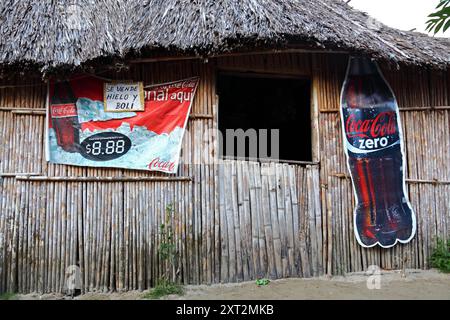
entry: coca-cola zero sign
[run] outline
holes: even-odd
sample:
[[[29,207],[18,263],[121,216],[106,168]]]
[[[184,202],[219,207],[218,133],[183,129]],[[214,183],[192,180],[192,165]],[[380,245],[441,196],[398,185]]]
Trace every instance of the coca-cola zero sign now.
[[[375,63],[368,58],[351,57],[341,95],[341,119],[345,152],[347,156],[347,162],[352,181],[356,202],[354,213],[354,231],[359,244],[364,247],[371,247],[378,245],[384,248],[392,247],[397,243],[407,243],[414,237],[416,226],[416,218],[409,202],[405,181],[406,156],[404,151],[398,106],[394,94]]]
[[[360,109],[352,110],[347,109],[343,110],[343,114],[344,118],[347,148],[351,149],[354,153],[364,153],[376,151],[387,148],[399,143],[399,131],[397,125],[397,117],[395,112],[391,111],[381,111],[377,108],[375,113],[373,109],[369,108],[368,110]]]

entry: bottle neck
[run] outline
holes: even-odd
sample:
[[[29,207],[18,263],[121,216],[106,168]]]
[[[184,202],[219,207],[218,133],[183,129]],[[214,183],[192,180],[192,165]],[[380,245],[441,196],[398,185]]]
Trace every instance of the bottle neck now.
[[[343,94],[348,107],[353,108],[370,108],[381,105],[390,104],[396,100],[388,84],[382,75],[376,63],[365,57],[351,57],[349,63],[348,72]]]
[[[348,74],[351,76],[377,75],[379,74],[379,71],[376,62],[372,61],[370,58],[364,57],[359,57],[354,56],[350,57]]]
[[[52,103],[54,104],[69,103],[75,103],[77,99],[76,98],[74,94],[70,85],[69,81],[66,81],[62,82],[56,82],[54,86],[54,91],[52,99]]]

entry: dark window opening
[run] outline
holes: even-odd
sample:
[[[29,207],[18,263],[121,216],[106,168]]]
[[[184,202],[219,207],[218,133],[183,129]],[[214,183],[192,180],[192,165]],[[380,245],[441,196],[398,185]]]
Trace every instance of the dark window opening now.
[[[270,134],[270,129],[279,129],[279,159],[290,161],[312,161],[311,146],[310,81],[306,79],[287,77],[253,74],[233,74],[221,73],[218,78],[219,112],[219,129],[223,137],[220,147],[221,156],[227,158],[236,158],[236,138],[234,152],[226,151],[227,140],[226,129],[244,129],[242,130],[255,129],[258,134],[258,158],[263,160],[265,154],[272,155],[272,148]],[[267,153],[259,148],[260,133],[259,129],[269,129],[266,139],[268,147]],[[256,146],[249,146],[251,139],[247,138],[245,144],[246,153],[245,158],[249,158],[249,149]]]

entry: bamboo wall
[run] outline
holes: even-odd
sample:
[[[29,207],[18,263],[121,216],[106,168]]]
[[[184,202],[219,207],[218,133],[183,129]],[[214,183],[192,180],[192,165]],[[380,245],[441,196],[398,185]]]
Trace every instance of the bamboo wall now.
[[[196,60],[133,64],[129,71],[101,75],[113,78],[141,80],[148,84],[170,81],[198,75],[201,79],[183,145],[179,173],[174,175],[117,169],[84,168],[46,163],[44,152],[44,116],[46,85],[36,79],[3,80],[0,84],[0,126],[3,142],[0,146],[0,292],[64,292],[67,266],[78,264],[81,270],[83,291],[144,289],[152,286],[165,269],[156,253],[161,239],[158,226],[163,223],[167,206],[173,204],[174,214],[172,222],[179,259],[171,272],[187,284],[243,281],[263,277],[316,276],[322,274],[364,270],[368,265],[377,264],[385,268],[399,268],[405,256],[407,267],[426,268],[428,256],[436,235],[449,236],[449,206],[450,156],[449,109],[429,109],[429,106],[449,106],[449,77],[444,74],[408,69],[386,74],[400,100],[408,158],[409,195],[418,216],[418,234],[410,244],[387,250],[362,248],[357,245],[352,228],[353,196],[344,161],[338,113],[339,93],[345,66],[345,55],[279,54],[216,58],[207,62]],[[297,165],[235,161],[213,162],[217,152],[217,138],[207,130],[217,127],[218,98],[215,92],[216,70],[247,71],[295,75],[311,77],[313,88],[313,156],[316,163]],[[11,84],[22,87],[4,87]]]

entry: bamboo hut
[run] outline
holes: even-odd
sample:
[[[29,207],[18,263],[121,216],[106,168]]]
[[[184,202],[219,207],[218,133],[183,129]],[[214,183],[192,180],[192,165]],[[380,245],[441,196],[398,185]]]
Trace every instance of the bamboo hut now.
[[[448,238],[450,233],[450,41],[412,32],[399,31],[384,25],[338,0],[288,0],[282,1],[242,0],[212,1],[149,0],[97,1],[80,0],[36,1],[3,0],[0,4],[0,129],[2,140],[0,147],[0,292],[61,292],[65,290],[67,267],[77,265],[80,269],[82,291],[144,290],[154,285],[166,267],[159,257],[160,225],[165,221],[167,205],[173,206],[172,224],[178,259],[172,275],[186,285],[234,282],[262,278],[308,277],[366,270],[371,264],[387,269],[429,268],[428,257],[437,237]],[[65,77],[75,72],[100,75],[112,79],[131,79],[152,85],[199,75],[200,81],[183,141],[180,167],[177,174],[48,164],[44,148],[47,80],[50,76]],[[407,157],[407,188],[418,219],[417,235],[409,244],[386,249],[360,247],[353,234],[354,197],[345,164],[339,113],[339,97],[349,54],[363,54],[378,61],[399,102]],[[212,160],[219,156],[219,141],[209,130],[220,128],[227,86],[223,85],[245,77],[298,80],[297,95],[306,102],[299,111],[306,120],[301,139],[294,139],[291,149],[302,150],[295,161],[248,161],[224,158],[219,164]]]

